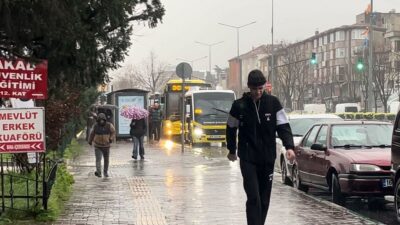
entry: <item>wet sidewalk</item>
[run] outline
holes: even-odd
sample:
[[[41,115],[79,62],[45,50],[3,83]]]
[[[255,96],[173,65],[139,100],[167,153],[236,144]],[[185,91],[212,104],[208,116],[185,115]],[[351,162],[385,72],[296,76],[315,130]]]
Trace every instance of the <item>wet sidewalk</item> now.
[[[204,148],[187,149],[182,154],[179,146],[168,151],[157,144],[145,146],[146,150],[145,160],[132,160],[131,155],[132,143],[121,141],[111,147],[110,178],[99,178],[94,176],[95,164],[94,152],[90,146],[85,144],[85,153],[75,161],[71,163],[71,169],[75,178],[74,191],[70,200],[66,205],[66,210],[55,224],[119,224],[152,225],[193,225],[197,224],[228,225],[246,225],[245,212],[245,194],[242,187],[242,179],[238,162],[232,163],[227,160],[225,156],[227,152],[224,148]],[[376,223],[350,212],[346,209],[323,201],[317,200],[280,183],[278,173],[275,177],[270,209],[267,220],[267,224],[308,224],[376,224]]]

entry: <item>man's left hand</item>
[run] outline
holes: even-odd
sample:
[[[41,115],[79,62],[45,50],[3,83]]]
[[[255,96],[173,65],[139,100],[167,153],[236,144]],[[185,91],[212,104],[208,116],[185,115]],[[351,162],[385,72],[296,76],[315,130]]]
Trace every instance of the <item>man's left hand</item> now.
[[[287,149],[286,153],[286,157],[289,161],[290,163],[294,163],[293,162],[295,158],[295,154],[293,150],[294,149]]]

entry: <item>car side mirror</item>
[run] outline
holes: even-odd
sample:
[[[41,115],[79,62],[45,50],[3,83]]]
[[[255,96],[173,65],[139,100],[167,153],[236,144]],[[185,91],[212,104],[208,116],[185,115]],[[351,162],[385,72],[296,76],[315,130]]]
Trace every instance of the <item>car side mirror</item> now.
[[[321,144],[318,144],[316,143],[312,145],[311,148],[312,150],[325,151],[327,150],[327,147],[325,145]]]

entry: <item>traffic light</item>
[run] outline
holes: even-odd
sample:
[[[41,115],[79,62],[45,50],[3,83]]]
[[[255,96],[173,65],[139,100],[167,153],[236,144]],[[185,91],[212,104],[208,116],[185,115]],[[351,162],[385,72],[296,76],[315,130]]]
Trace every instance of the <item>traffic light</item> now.
[[[358,71],[363,71],[364,69],[364,61],[362,57],[359,57],[357,60],[356,67]]]
[[[314,52],[312,52],[310,62],[312,65],[318,64],[317,63],[316,53]]]

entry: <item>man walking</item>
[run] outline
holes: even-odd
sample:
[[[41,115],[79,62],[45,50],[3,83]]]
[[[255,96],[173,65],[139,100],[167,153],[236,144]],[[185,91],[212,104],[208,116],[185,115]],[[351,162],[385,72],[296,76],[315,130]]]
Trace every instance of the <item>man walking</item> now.
[[[273,177],[274,164],[276,156],[276,131],[282,140],[284,145],[287,150],[287,157],[291,162],[295,156],[293,150],[294,146],[292,133],[288,121],[287,117],[278,99],[274,96],[265,93],[264,89],[266,80],[262,72],[258,70],[252,70],[248,76],[248,85],[250,92],[244,93],[243,97],[235,101],[232,105],[227,123],[226,137],[227,141],[227,147],[229,151],[228,159],[232,161],[237,160],[236,149],[238,149],[238,155],[240,159],[240,166],[243,179],[243,183],[247,198],[246,207],[247,225],[263,225],[265,222],[269,206]],[[239,130],[238,137],[238,147],[236,143],[237,130]]]
[[[150,126],[151,130],[150,134],[150,138],[151,140],[154,133],[154,139],[155,141],[159,141],[160,139],[160,132],[161,126],[162,114],[159,103],[156,102],[150,113]]]
[[[104,158],[104,166],[103,171],[105,177],[108,177],[109,158],[110,154],[110,145],[114,139],[115,135],[115,130],[114,125],[107,121],[105,113],[99,113],[97,117],[97,123],[93,127],[90,134],[88,142],[91,146],[93,141],[94,143],[96,162],[96,167],[95,176],[100,177],[102,176],[101,169],[101,162],[103,156]]]

